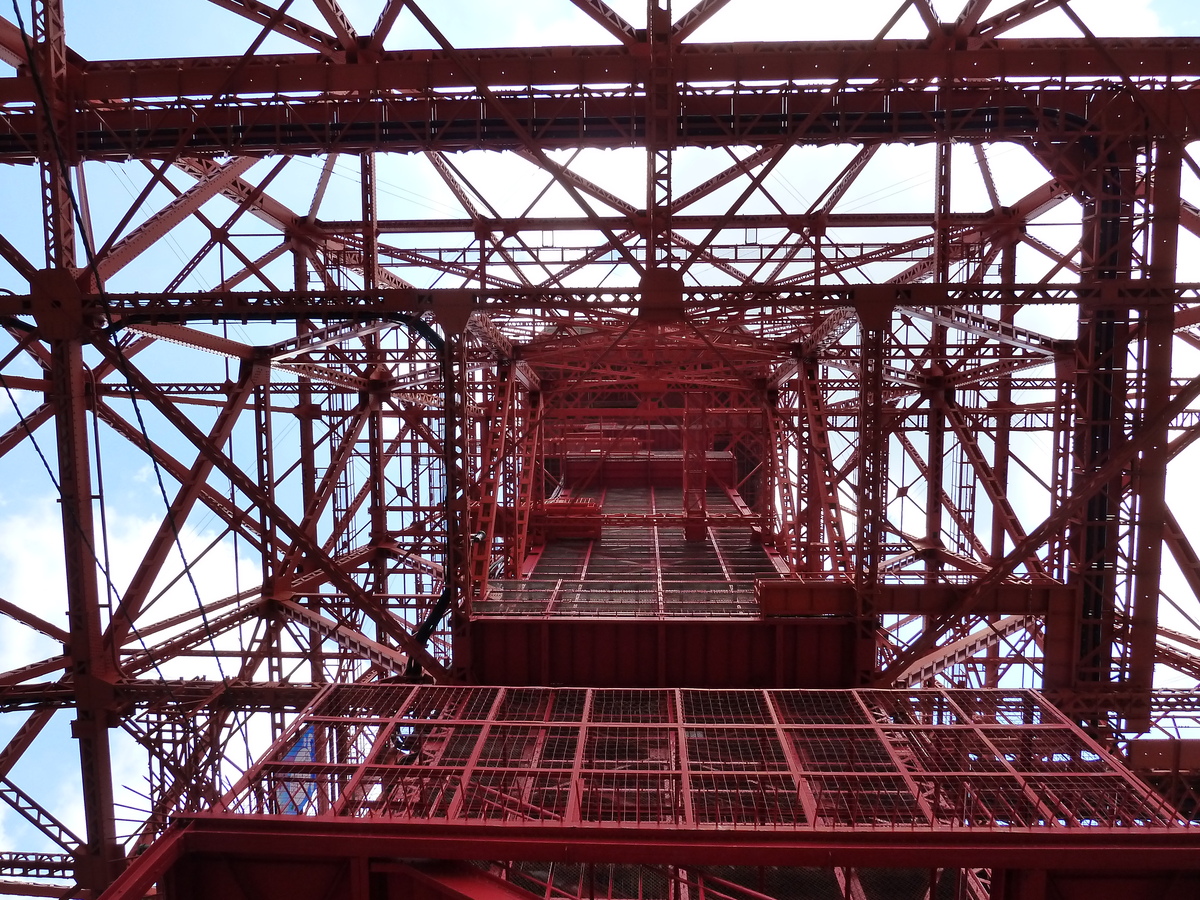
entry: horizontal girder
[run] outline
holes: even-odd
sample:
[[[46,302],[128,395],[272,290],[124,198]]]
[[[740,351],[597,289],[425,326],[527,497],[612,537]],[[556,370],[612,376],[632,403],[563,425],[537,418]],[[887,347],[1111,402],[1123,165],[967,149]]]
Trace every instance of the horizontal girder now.
[[[652,118],[644,93],[648,59],[624,47],[557,47],[513,50],[413,51],[370,62],[332,64],[318,56],[122,61],[85,65],[68,81],[69,133],[57,135],[69,157],[83,159],[173,158],[180,153],[299,154],[377,150],[397,151],[641,146]],[[1138,133],[1192,135],[1200,111],[1200,96],[1187,89],[1200,72],[1195,40],[1135,40],[1098,46],[1080,40],[1045,43],[1010,41],[979,50],[932,49],[917,42],[684,45],[673,60],[677,105],[669,110],[675,147],[965,139],[987,141],[1036,137],[1065,140],[1084,131],[1127,130],[1133,115],[1142,121]],[[41,158],[36,84],[24,74],[0,80],[0,161],[29,164]],[[1132,96],[1121,82],[1132,78],[1155,88]]]
[[[150,322],[282,321],[300,319],[400,318],[432,312],[436,319],[440,307],[468,299],[475,310],[597,315],[632,321],[642,300],[639,288],[590,289],[524,288],[507,290],[395,288],[372,291],[274,291],[266,290],[108,294],[88,299],[87,313],[128,323]],[[827,311],[863,303],[927,308],[951,305],[1079,305],[1084,308],[1117,305],[1135,308],[1200,303],[1200,284],[1151,285],[1145,282],[1112,280],[1101,283],[999,284],[957,283],[942,284],[809,286],[798,288],[764,286],[685,288],[684,301],[693,322],[742,310],[770,318],[798,311]],[[0,318],[36,314],[37,305],[32,295],[0,295]]]

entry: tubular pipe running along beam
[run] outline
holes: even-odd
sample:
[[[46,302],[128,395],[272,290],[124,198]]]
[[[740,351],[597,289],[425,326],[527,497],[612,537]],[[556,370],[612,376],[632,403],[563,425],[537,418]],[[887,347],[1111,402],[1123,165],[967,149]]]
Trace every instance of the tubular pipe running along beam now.
[[[120,318],[121,324],[152,323],[283,321],[298,319],[389,319],[419,329],[430,326],[417,317],[470,297],[475,311],[555,311],[567,315],[576,310],[589,313],[592,325],[601,313],[628,323],[636,313],[641,294],[637,288],[587,289],[532,288],[479,290],[399,288],[370,291],[287,291],[273,290],[106,294],[102,305],[94,295],[84,296],[85,312],[94,317],[107,313]],[[749,310],[776,316],[802,311],[830,311],[859,304],[886,302],[898,307],[927,307],[1017,304],[1143,309],[1155,306],[1200,305],[1200,283],[1181,283],[1164,286],[1142,281],[1111,281],[1100,284],[938,284],[809,286],[795,288],[766,286],[685,289],[683,300],[693,322]],[[0,295],[0,319],[34,315],[39,301],[32,295]]]
[[[386,54],[380,62],[332,63],[319,55],[87,64],[70,80],[73,134],[60,135],[71,157],[100,159],[154,158],[201,151],[251,155],[279,152],[303,153],[521,148],[526,141],[511,125],[538,136],[538,148],[639,145],[648,132],[648,115],[639,108],[648,60],[609,48],[561,47],[509,50],[414,51]],[[1148,110],[1187,139],[1200,119],[1200,97],[1172,86],[1200,74],[1196,39],[1173,39],[1099,44],[1081,40],[1011,41],[967,53],[906,42],[682,45],[673,57],[679,112],[676,146],[936,139],[952,135],[987,140],[1076,132],[1090,126],[1126,132],[1128,115]],[[7,112],[0,136],[0,162],[29,164],[41,158],[36,95],[31,77],[0,78],[0,110]],[[1157,79],[1160,90],[1124,96],[1122,78]],[[931,74],[938,78],[937,90],[903,90],[904,82],[927,84]],[[850,79],[852,84],[827,105],[824,90]],[[489,118],[492,101],[502,105],[503,116]],[[485,102],[472,78],[495,96]]]

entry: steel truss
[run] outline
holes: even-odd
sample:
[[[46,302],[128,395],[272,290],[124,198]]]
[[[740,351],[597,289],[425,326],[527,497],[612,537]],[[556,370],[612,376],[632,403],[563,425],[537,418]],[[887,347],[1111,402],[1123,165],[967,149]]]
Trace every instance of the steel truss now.
[[[1185,760],[1200,714],[1196,692],[1163,690],[1200,679],[1200,562],[1183,485],[1200,429],[1200,276],[1193,264],[1200,212],[1184,195],[1196,187],[1200,38],[1097,38],[1069,3],[967,0],[952,20],[927,0],[900,4],[872,40],[714,42],[739,0],[651,1],[635,22],[600,0],[556,0],[577,17],[581,44],[497,49],[459,46],[436,4],[387,0],[372,30],[360,32],[335,0],[314,0],[309,14],[256,0],[212,0],[214,17],[251,27],[250,49],[204,59],[87,60],[70,47],[61,0],[34,0],[29,21],[0,21],[0,163],[41,202],[0,225],[0,379],[8,409],[0,449],[21,505],[57,508],[62,589],[0,598],[13,650],[0,673],[0,708],[13,723],[0,753],[0,796],[31,830],[36,846],[0,857],[0,893],[132,896],[155,880],[182,898],[190,852],[227,852],[255,828],[262,853],[280,855],[275,817],[369,807],[364,770],[329,765],[408,766],[378,728],[344,711],[321,748],[298,741],[315,708],[345,688],[407,696],[499,696],[483,685],[572,685],[578,692],[828,688],[942,699],[1037,688],[1056,705],[1020,693],[1121,786],[1099,809],[1083,779],[1051,802],[1017,772],[996,799],[1023,797],[1030,830],[1070,822],[1094,836],[996,838],[1013,823],[988,805],[989,851],[972,857],[953,837],[837,834],[837,862],[789,862],[812,896],[879,897],[869,861],[922,852],[924,897],[1025,898],[1084,888],[1049,874],[1035,842],[1093,868],[1116,846],[1151,854],[1155,897],[1193,890],[1195,784]],[[472,826],[485,814],[404,813],[413,843],[383,855],[491,861],[489,869],[382,866],[366,850],[343,858],[348,898],[416,890],[570,897],[607,864],[609,897],[782,897],[784,888],[670,845],[687,827],[715,825],[756,791],[776,804],[761,823],[792,837],[746,839],[747,866],[777,867],[784,844],[824,815],[789,753],[719,801],[681,787],[738,763],[728,735],[692,770],[686,716],[620,726],[677,734],[671,765],[619,777],[655,781],[653,814],[592,858],[578,845],[549,869],[512,820],[544,807],[484,786],[470,796],[504,826],[445,838],[429,820]],[[846,789],[846,803],[904,804],[932,833],[940,820],[903,747],[886,742],[889,787]],[[1173,813],[1104,754],[1142,733],[1171,740],[1174,765],[1146,772],[1179,806]],[[68,821],[37,772],[39,758],[59,759],[69,720],[84,813]],[[149,757],[136,798],[114,783],[113,763],[134,752]],[[438,194],[433,216],[388,192],[395,177]],[[582,787],[565,787],[558,822],[584,823]],[[152,520],[130,548],[117,535],[124,514]],[[484,769],[481,742],[442,776]],[[432,709],[422,728],[447,718],[486,730],[480,718]],[[1058,17],[1063,37],[1012,37]],[[664,818],[661,771],[680,781]],[[634,759],[628,734],[614,745],[614,765]],[[991,739],[966,716],[960,731],[981,746]],[[338,836],[306,821],[311,846]],[[214,805],[251,818],[204,819]],[[284,781],[252,793],[273,765]],[[928,183],[905,187],[915,158]],[[195,816],[187,839],[168,823]],[[995,727],[1034,738],[1039,725]],[[596,794],[594,811],[627,806]],[[961,807],[964,834],[981,823]]]

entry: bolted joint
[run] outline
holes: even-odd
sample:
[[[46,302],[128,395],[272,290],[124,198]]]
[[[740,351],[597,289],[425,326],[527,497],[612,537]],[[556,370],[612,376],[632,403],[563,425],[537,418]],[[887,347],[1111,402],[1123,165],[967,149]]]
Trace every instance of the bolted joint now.
[[[70,270],[59,268],[37,270],[30,281],[30,292],[32,311],[41,336],[49,340],[86,340],[92,327],[98,324],[85,315],[84,297],[74,275]]]

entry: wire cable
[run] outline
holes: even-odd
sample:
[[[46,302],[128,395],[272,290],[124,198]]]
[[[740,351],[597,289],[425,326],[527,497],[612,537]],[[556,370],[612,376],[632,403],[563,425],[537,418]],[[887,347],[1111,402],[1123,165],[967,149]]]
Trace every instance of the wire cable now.
[[[112,322],[111,307],[98,267],[94,249],[71,181],[69,168],[59,134],[53,124],[52,110],[37,60],[37,55],[27,32],[18,0],[12,0],[12,5],[28,61],[30,74],[46,119],[47,127],[61,171],[57,174],[62,181],[79,233],[87,261],[87,265],[96,286],[98,299],[107,321]],[[175,545],[192,589],[221,680],[228,682],[192,568],[182,545],[180,531],[171,508],[162,475],[161,467],[151,448],[152,444],[138,401],[136,392],[130,392],[130,398],[141,435],[146,445]],[[118,342],[113,342],[114,358],[120,361],[116,366],[128,380],[128,371],[122,365],[125,361]],[[82,523],[75,522],[86,542],[88,537],[82,533]],[[116,589],[109,578],[110,589]],[[55,487],[61,492],[55,479]]]
[[[61,486],[24,413],[21,409],[4,374],[0,371],[0,382],[13,408],[35,451],[61,500],[62,496]],[[68,514],[99,570],[104,577],[109,597],[119,600],[119,595],[106,564],[101,562],[89,537],[76,517],[73,509],[67,504],[62,504],[63,509],[68,510]],[[168,692],[172,699],[176,699],[156,659],[151,656],[149,648],[142,636],[131,622],[131,629],[145,652],[153,661],[153,665],[160,678],[166,685]]]

